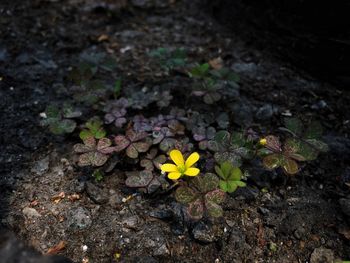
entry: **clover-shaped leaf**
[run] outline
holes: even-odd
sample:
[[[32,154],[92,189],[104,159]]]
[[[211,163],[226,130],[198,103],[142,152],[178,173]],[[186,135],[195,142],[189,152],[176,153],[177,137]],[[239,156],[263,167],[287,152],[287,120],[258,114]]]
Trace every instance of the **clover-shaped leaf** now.
[[[196,127],[207,127],[214,123],[215,121],[215,119],[214,114],[210,113],[206,114],[202,114],[198,112],[194,111],[189,111],[188,114],[189,116],[186,122],[186,127],[188,130],[192,130]]]
[[[295,152],[304,157],[307,161],[315,160],[320,152],[328,152],[328,145],[321,141],[320,138],[322,134],[322,127],[320,123],[316,121],[312,121],[306,129],[299,119],[293,118],[286,118],[285,123],[286,129],[294,136],[292,138],[295,150]]]
[[[135,115],[133,119],[133,127],[136,132],[147,132],[152,131],[152,125],[149,119],[146,118],[142,115]]]
[[[101,139],[97,141],[94,137],[89,137],[83,140],[84,144],[78,144],[74,145],[74,151],[81,154],[79,158],[79,162],[78,165],[81,166],[86,166],[90,165],[95,166],[101,166],[106,163],[109,157],[109,154],[115,151],[115,147],[111,147],[112,142],[107,138],[101,138]]]
[[[150,171],[144,170],[144,171],[133,173],[126,178],[125,185],[131,188],[138,188],[145,191],[150,194],[151,193],[155,192],[161,185],[161,184],[156,176]]]
[[[139,153],[147,152],[150,147],[152,144],[151,140],[147,137],[149,135],[145,132],[136,132],[132,129],[131,128],[127,130],[125,135],[119,135],[114,138],[114,139],[116,146],[116,151],[119,152],[125,149],[126,149],[126,155],[131,158],[135,159],[139,157]]]
[[[159,155],[157,156],[158,151],[156,148],[152,148],[145,158],[141,160],[140,165],[146,169],[144,170],[148,170],[153,171],[155,167],[156,168],[160,170],[161,163],[162,164],[166,162],[166,156],[164,155]]]
[[[251,151],[248,147],[249,145],[247,141],[244,137],[243,133],[236,132],[230,133],[227,131],[220,131],[215,134],[214,140],[208,142],[208,149],[215,152],[214,157],[217,163],[222,163],[227,161],[238,167],[242,165],[242,159],[249,159],[251,156]]]
[[[189,216],[194,220],[199,220],[203,217],[204,211],[204,205],[203,201],[200,198],[195,201],[190,203],[189,204],[187,210]]]
[[[175,197],[178,202],[183,204],[187,204],[192,202],[197,199],[197,195],[196,192],[189,187],[184,186],[180,186],[182,187],[177,188],[175,193]]]
[[[219,183],[219,179],[218,178],[215,174],[211,173],[207,173],[202,176],[197,176],[191,180],[191,185],[197,189],[202,193],[206,193],[211,191],[217,188]]]
[[[239,187],[245,187],[246,183],[242,181],[241,182],[242,173],[240,169],[240,168],[232,166],[232,164],[228,162],[224,162],[220,166],[215,166],[215,170],[218,175],[219,175],[221,179],[219,183],[221,191],[232,193]]]
[[[198,147],[202,150],[206,150],[208,147],[208,143],[209,141],[214,139],[216,132],[215,128],[211,127],[211,126],[206,128],[204,127],[198,126],[200,127],[196,127],[192,130],[193,134],[193,137],[195,141],[199,142]]]
[[[57,107],[53,105],[49,105],[46,109],[45,112],[46,118],[41,121],[41,125],[44,126],[49,126],[49,130],[54,134],[59,135],[67,133],[71,133],[75,130],[76,126],[76,122],[69,118],[73,118],[81,116],[81,112],[79,111],[74,110],[70,106],[64,105],[63,109],[61,110]]]
[[[79,135],[82,140],[84,140],[88,138],[89,137],[93,137],[96,139],[100,139],[106,136],[106,132],[103,127],[102,125],[102,121],[98,118],[94,117],[95,118],[91,118],[85,125],[86,129],[83,129],[80,133]]]

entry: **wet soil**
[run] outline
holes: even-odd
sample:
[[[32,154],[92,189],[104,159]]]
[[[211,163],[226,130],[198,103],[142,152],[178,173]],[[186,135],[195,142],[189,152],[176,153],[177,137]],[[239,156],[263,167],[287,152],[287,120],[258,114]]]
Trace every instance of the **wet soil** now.
[[[348,162],[350,155],[349,127],[350,113],[349,92],[313,78],[288,64],[249,46],[229,30],[219,25],[207,14],[200,9],[200,3],[189,1],[131,1],[127,2],[67,0],[62,2],[45,0],[15,1],[0,4],[0,121],[1,136],[0,143],[0,211],[1,225],[11,229],[27,244],[44,253],[61,241],[66,241],[66,248],[59,253],[77,262],[229,262],[308,262],[322,262],[319,258],[350,259],[349,226],[350,209],[349,188],[345,183],[350,182]],[[146,86],[159,81],[151,78],[144,70],[147,51],[158,47],[185,47],[191,57],[203,62],[219,56],[241,76],[240,96],[232,102],[236,124],[257,127],[267,133],[278,128],[284,115],[315,117],[321,121],[326,130],[325,140],[330,146],[329,152],[304,168],[296,177],[288,178],[258,169],[252,170],[249,185],[230,196],[224,206],[224,217],[213,221],[209,220],[198,223],[189,222],[184,217],[183,210],[171,196],[149,197],[127,191],[123,185],[123,172],[116,170],[99,183],[94,182],[85,171],[76,168],[71,146],[77,142],[77,134],[65,137],[55,137],[39,126],[40,114],[49,102],[64,102],[66,94],[61,91],[70,67],[76,63],[81,53],[88,50],[101,51],[116,55],[118,63],[117,75],[125,76],[127,83],[139,82]],[[175,76],[168,76],[166,83],[187,84]],[[268,114],[262,110],[271,107],[276,110]]]

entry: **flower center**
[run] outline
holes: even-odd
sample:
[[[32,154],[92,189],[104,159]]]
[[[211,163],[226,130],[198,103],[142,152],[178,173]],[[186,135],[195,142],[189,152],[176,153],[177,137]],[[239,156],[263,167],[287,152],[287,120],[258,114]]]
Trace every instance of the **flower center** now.
[[[186,169],[185,165],[180,165],[176,168],[178,168],[179,173],[184,174],[184,173],[186,170]]]

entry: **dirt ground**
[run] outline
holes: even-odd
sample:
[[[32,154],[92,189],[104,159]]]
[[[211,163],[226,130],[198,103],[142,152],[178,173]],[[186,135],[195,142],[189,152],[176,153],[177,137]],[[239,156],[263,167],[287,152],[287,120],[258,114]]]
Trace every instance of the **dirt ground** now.
[[[350,202],[349,187],[345,184],[350,182],[350,142],[349,138],[350,114],[349,92],[313,78],[283,61],[277,60],[260,50],[253,49],[237,36],[218,24],[200,8],[200,1],[160,1],[134,0],[130,1],[86,0],[37,0],[27,1],[14,0],[0,2],[0,146],[0,213],[1,225],[11,229],[27,244],[44,253],[62,241],[66,241],[66,248],[59,253],[77,262],[330,262],[337,259],[350,260]],[[331,147],[329,152],[307,166],[295,177],[286,177],[254,167],[249,168],[252,176],[248,179],[248,187],[240,189],[229,197],[224,205],[224,218],[196,223],[187,221],[182,209],[171,196],[145,196],[131,192],[123,186],[123,172],[117,170],[98,183],[91,179],[87,170],[77,168],[71,146],[77,142],[77,134],[64,137],[53,136],[39,124],[40,114],[50,102],[65,101],[66,93],[62,92],[68,72],[84,51],[103,51],[117,56],[117,73],[126,77],[126,84],[140,82],[144,86],[152,86],[160,80],[150,78],[145,69],[146,53],[157,47],[185,47],[191,57],[204,62],[220,56],[241,78],[239,97],[229,103],[226,111],[232,113],[235,125],[257,127],[267,134],[281,126],[282,117],[286,115],[314,117],[321,121],[326,131],[324,140]],[[180,76],[169,76],[162,84],[185,88],[186,84]]]

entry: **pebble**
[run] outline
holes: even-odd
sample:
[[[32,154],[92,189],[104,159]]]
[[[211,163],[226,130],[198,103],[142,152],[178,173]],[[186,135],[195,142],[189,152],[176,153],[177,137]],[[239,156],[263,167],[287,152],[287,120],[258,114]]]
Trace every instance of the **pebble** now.
[[[104,190],[100,188],[94,184],[90,182],[87,182],[86,185],[86,191],[88,195],[92,201],[98,204],[103,204],[108,201],[108,197]]]
[[[42,175],[46,172],[48,171],[49,167],[49,160],[50,162],[49,156],[47,156],[42,159],[36,162],[32,168],[31,171],[36,174],[38,175]]]
[[[314,249],[313,253],[311,254],[310,263],[333,263],[334,261],[334,254],[332,250],[321,247],[319,248]]]
[[[22,212],[26,217],[30,218],[34,218],[41,217],[41,214],[34,209],[35,208],[25,207],[22,211]]]
[[[68,213],[67,220],[67,224],[69,228],[72,228],[85,229],[91,226],[92,222],[91,216],[89,211],[86,209],[82,207],[72,208]]]
[[[200,222],[196,224],[197,225],[193,228],[192,233],[194,238],[200,242],[209,243],[213,242],[217,240],[215,233],[215,232],[212,227],[202,222]]]

